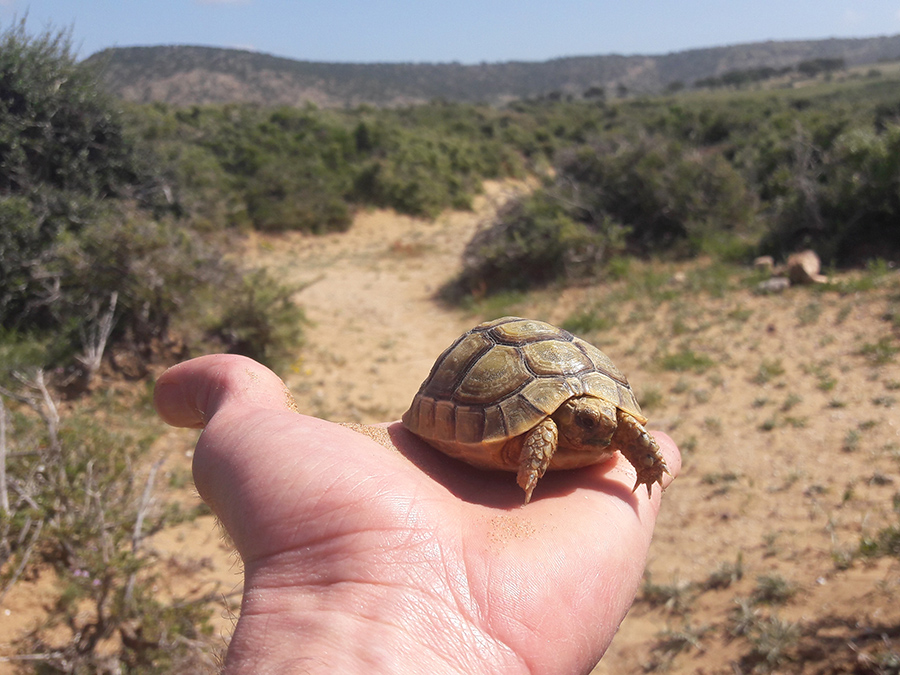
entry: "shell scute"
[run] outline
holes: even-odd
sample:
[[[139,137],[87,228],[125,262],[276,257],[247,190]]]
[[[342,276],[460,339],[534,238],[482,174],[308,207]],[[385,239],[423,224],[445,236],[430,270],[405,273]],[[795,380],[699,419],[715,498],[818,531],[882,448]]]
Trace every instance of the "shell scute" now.
[[[537,376],[549,376],[553,377],[575,375],[595,368],[593,362],[584,352],[571,343],[554,339],[524,344],[520,349],[530,370]]]
[[[571,390],[566,381],[555,378],[536,378],[527,384],[520,392],[520,396],[527,400],[534,408],[548,415],[554,412],[562,403],[573,395]]]
[[[512,396],[505,399],[499,404],[509,436],[518,436],[535,426],[536,422],[546,417],[546,413],[536,408],[526,398],[519,396]]]
[[[477,359],[457,387],[451,399],[462,404],[487,404],[510,395],[532,378],[519,353],[515,347],[503,345],[496,345]]]
[[[486,423],[487,419],[484,410],[479,407],[462,407],[457,408],[456,419],[455,440],[461,443],[478,443],[483,441],[486,436]]]
[[[439,438],[443,438],[449,440],[456,440],[456,407],[451,401],[439,400],[434,403],[434,432]]]
[[[459,386],[460,381],[468,371],[472,364],[482,355],[489,351],[494,344],[490,339],[483,335],[476,333],[462,336],[438,358],[427,381],[427,394],[437,398],[450,398]]]
[[[489,329],[491,334],[500,342],[507,344],[518,345],[525,343],[551,339],[569,339],[573,338],[569,333],[549,324],[534,320],[514,318],[510,317],[492,322],[493,326]]]

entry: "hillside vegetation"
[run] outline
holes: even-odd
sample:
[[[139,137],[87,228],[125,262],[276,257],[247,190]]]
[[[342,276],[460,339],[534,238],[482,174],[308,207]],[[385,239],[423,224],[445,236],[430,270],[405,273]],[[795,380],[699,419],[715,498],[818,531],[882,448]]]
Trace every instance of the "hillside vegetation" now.
[[[747,82],[747,76],[798,71],[802,79],[811,64],[834,61],[853,67],[900,59],[900,35],[872,38],[769,42],[699,49],[661,55],[625,55],[575,56],[539,62],[509,62],[466,65],[458,63],[386,63],[364,64],[299,61],[270,55],[230,49],[187,46],[129,47],[107,49],[90,57],[87,62],[101,67],[106,85],[112,93],[127,100],[144,103],[159,102],[181,105],[238,102],[265,105],[314,105],[338,108],[366,104],[395,106],[427,102],[436,98],[460,102],[502,103],[516,99],[555,96],[572,97],[633,94],[660,94],[664,89],[690,87],[705,79],[709,85],[719,78],[730,84]]]

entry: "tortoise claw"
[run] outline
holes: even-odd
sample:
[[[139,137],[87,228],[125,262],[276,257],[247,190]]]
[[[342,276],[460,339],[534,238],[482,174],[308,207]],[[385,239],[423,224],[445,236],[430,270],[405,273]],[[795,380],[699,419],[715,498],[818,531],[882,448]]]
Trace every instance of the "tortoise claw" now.
[[[656,480],[648,481],[642,481],[640,475],[637,476],[635,484],[632,490],[632,494],[635,493],[639,486],[642,484],[646,485],[648,496],[652,497],[652,487],[654,483],[658,483],[662,489],[663,483],[663,474],[668,475],[672,475],[663,461],[662,472]]]

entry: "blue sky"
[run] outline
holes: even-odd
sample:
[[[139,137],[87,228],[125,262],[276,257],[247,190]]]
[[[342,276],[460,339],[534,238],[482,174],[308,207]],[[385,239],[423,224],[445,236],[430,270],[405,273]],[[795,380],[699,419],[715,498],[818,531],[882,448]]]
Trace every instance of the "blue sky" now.
[[[0,0],[0,26],[27,15],[31,33],[48,27],[72,29],[73,41],[82,57],[111,46],[186,44],[244,48],[302,60],[357,62],[493,62],[511,60],[537,61],[562,56],[606,54],[659,54],[691,48],[769,40],[865,37],[900,33],[900,0],[540,0],[9,0]]]

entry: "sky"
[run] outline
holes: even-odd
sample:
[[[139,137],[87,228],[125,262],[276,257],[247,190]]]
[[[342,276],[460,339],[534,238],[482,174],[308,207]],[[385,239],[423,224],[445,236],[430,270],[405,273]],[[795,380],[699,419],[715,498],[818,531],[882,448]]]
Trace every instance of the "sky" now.
[[[769,40],[813,39],[900,34],[900,0],[374,0],[0,0],[0,27],[27,16],[29,33],[70,28],[75,49],[80,57],[115,46],[188,44],[247,49],[301,60],[339,62],[462,62],[541,61],[557,57],[608,54],[662,54],[681,50]]]

